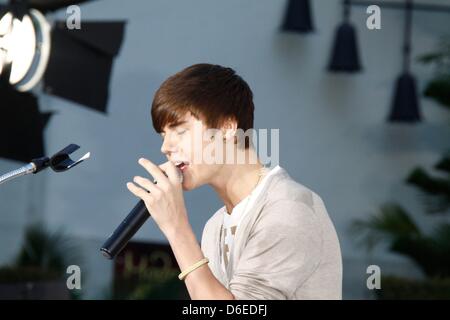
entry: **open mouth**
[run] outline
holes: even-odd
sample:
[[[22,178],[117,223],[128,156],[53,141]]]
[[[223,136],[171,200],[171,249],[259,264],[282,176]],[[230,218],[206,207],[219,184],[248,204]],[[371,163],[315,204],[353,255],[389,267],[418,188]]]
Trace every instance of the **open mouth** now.
[[[176,163],[175,161],[175,166],[179,168],[182,171],[186,170],[189,164],[188,162],[181,161],[177,161]]]

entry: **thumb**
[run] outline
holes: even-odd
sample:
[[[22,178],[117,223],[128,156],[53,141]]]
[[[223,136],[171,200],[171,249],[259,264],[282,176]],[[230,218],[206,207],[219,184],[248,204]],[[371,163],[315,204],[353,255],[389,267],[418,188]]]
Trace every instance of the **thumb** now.
[[[166,174],[169,180],[172,184],[178,184],[182,183],[183,179],[183,176],[180,169],[175,166],[171,161],[167,161],[169,162],[164,163],[159,166]]]

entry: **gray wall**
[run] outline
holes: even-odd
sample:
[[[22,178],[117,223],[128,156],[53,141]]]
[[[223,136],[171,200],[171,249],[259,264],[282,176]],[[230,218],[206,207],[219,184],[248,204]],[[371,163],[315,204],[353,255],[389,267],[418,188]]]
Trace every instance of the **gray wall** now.
[[[98,254],[100,244],[120,222],[137,200],[127,190],[125,184],[136,174],[144,173],[136,161],[142,155],[161,162],[160,137],[154,133],[151,124],[149,109],[153,94],[163,80],[186,66],[201,62],[215,63],[235,68],[248,82],[254,91],[256,110],[256,128],[280,128],[280,164],[295,178],[321,195],[338,232],[344,258],[344,298],[369,298],[371,293],[365,288],[366,268],[369,264],[379,264],[384,272],[419,274],[417,269],[405,259],[388,253],[381,248],[370,255],[362,248],[358,248],[348,230],[351,221],[374,212],[383,202],[396,200],[411,210],[423,228],[430,228],[429,220],[424,217],[416,190],[403,184],[404,177],[416,165],[432,166],[447,145],[450,137],[449,115],[429,99],[420,99],[426,121],[416,125],[392,125],[385,122],[395,79],[400,71],[403,16],[401,11],[382,9],[382,30],[370,31],[365,27],[365,8],[357,7],[352,10],[352,20],[357,28],[364,72],[354,75],[335,75],[325,71],[335,27],[341,20],[340,1],[312,0],[316,32],[306,35],[280,33],[279,28],[285,8],[285,1],[269,0],[224,1],[196,0],[187,1],[177,0],[131,1],[99,0],[81,6],[83,19],[127,19],[126,37],[120,54],[115,63],[111,81],[108,114],[104,115],[61,99],[40,94],[42,110],[58,110],[45,132],[49,154],[72,142],[79,143],[84,151],[91,151],[92,159],[66,174],[43,173],[40,177],[26,177],[0,188],[0,262],[9,262],[20,241],[20,230],[29,219],[40,215],[53,227],[63,226],[81,240],[85,253],[88,278],[84,279],[85,295],[92,298],[102,297],[111,275],[111,264]],[[414,13],[413,38],[413,57],[433,49],[439,37],[449,30],[448,14]],[[204,223],[221,204],[215,194],[206,187],[185,194],[192,225],[199,239]],[[153,223],[149,221],[136,237],[142,240],[166,241]],[[421,89],[432,74],[432,68],[413,63],[413,69]],[[2,172],[15,167],[17,163],[1,160],[0,167]],[[65,17],[62,12],[53,18]],[[448,0],[434,2],[450,4]]]

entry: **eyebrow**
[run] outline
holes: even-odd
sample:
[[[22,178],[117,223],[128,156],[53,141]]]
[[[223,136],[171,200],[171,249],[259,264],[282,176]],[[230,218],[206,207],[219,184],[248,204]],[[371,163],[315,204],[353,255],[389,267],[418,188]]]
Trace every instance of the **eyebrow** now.
[[[169,128],[173,128],[187,123],[187,121],[185,120],[180,120],[182,121],[178,121],[173,123],[169,125]]]
[[[167,126],[172,129],[178,126],[186,124],[189,121],[185,120],[179,120],[181,121],[177,121],[172,123]],[[163,133],[166,131],[162,130],[161,133]]]

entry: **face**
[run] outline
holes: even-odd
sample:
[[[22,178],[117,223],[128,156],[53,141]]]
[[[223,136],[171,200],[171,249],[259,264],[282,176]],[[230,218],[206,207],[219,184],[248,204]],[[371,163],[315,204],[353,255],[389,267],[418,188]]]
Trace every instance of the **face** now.
[[[217,174],[221,167],[221,164],[208,164],[204,162],[201,156],[205,150],[212,141],[205,135],[207,128],[202,121],[198,119],[188,112],[180,122],[164,127],[161,136],[163,140],[161,148],[161,152],[165,154],[168,160],[175,164],[181,171],[183,175],[183,181],[182,185],[184,190],[191,190],[205,184],[208,184]]]

